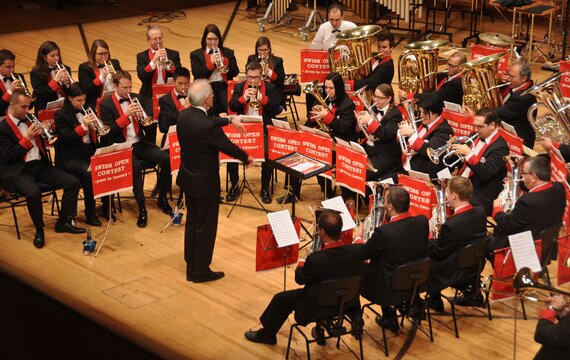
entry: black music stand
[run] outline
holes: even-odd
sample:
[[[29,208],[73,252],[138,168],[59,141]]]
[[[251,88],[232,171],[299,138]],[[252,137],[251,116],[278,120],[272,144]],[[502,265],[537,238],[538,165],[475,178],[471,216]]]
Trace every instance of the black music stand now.
[[[259,200],[255,195],[246,177],[246,165],[244,164],[242,165],[243,171],[243,178],[238,186],[240,193],[239,195],[234,202],[227,216],[229,218],[232,212],[236,206],[239,200],[240,204],[239,206],[244,206],[245,208],[245,205],[241,205],[242,198],[245,190],[247,189],[248,191],[253,197],[256,201],[261,207],[261,209],[252,207],[249,207],[255,209],[262,210],[266,213],[268,213],[268,211]]]

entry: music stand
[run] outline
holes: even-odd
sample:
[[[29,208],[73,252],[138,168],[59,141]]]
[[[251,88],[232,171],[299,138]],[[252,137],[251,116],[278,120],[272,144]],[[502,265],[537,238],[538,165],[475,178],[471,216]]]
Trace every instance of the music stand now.
[[[242,198],[245,190],[247,189],[248,191],[253,197],[265,213],[268,213],[268,211],[259,200],[255,195],[246,177],[246,165],[244,164],[242,165],[243,171],[243,178],[238,186],[239,192],[240,192],[239,196],[235,199],[233,204],[227,216],[229,218],[232,212],[236,206],[239,200],[241,206],[246,206],[241,204]],[[260,209],[253,207],[249,207],[255,209]]]

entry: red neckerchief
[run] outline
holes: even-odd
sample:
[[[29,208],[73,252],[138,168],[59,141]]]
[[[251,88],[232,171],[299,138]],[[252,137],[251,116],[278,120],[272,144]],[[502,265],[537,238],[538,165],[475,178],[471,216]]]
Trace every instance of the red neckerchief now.
[[[394,216],[390,218],[389,223],[391,223],[412,217],[410,216],[412,215],[408,212],[400,214]]]
[[[425,134],[421,137],[417,136],[422,140],[423,140],[428,137],[428,135],[432,133],[443,121],[444,120],[443,116],[440,115],[439,119],[428,127],[428,129]],[[422,123],[418,129],[418,134],[420,133],[424,126]]]
[[[97,65],[93,66],[92,66],[94,74],[96,79],[99,78],[100,74],[100,71]],[[103,95],[104,91],[104,87],[105,81],[102,81],[102,84],[100,92],[100,98]]]
[[[552,187],[552,182],[548,182],[541,185],[539,185],[529,190],[529,193],[540,192],[548,189]]]
[[[264,97],[265,95],[265,81],[261,81],[259,90]],[[248,89],[248,85],[247,81],[244,81],[243,84],[244,84],[243,89],[242,96],[244,96],[247,89]],[[246,102],[245,106],[244,104],[244,114],[247,114],[249,106],[249,102]],[[259,115],[262,115],[263,111],[263,106],[260,106],[259,111]]]
[[[470,204],[469,204],[462,206],[459,210],[455,210],[455,212],[451,215],[449,215],[449,217],[454,216],[459,214],[464,213],[473,209],[473,206]]]
[[[0,79],[0,90],[2,90],[2,93],[6,93],[8,91],[3,80]]]
[[[499,132],[497,130],[497,133],[490,139],[489,140],[491,141],[485,141],[485,144],[479,153],[480,154],[484,154],[488,146],[489,146],[497,140],[500,136]],[[465,169],[467,166],[465,161],[464,163],[458,174],[462,174],[462,173]],[[480,138],[477,138],[474,143],[473,145],[473,149],[475,149],[475,148],[480,141]],[[469,176],[469,177],[473,175],[474,173],[472,170]]]
[[[117,96],[116,92],[114,92],[112,96],[113,101],[117,110],[118,111],[120,116],[124,116],[124,112]],[[138,135],[139,131],[139,122],[134,120],[131,118],[129,118],[134,125],[136,134]],[[127,131],[128,125],[124,128],[123,129],[123,134],[126,141],[127,138]]]
[[[531,85],[532,87],[532,82],[533,81],[529,80],[528,81],[516,90],[516,91],[507,86],[502,92],[502,98],[503,98],[512,91],[514,95],[514,93],[518,93],[524,91],[530,87]]]
[[[177,96],[174,90],[171,91],[171,96],[174,102],[176,107],[178,110],[182,108],[183,106]]]
[[[158,74],[158,64],[157,66],[153,72],[152,83],[151,81],[152,85],[153,85],[157,84]],[[166,71],[164,68],[162,72],[161,71],[163,82],[165,85],[166,83]],[[151,48],[148,51],[149,59],[152,59],[154,55]]]
[[[6,114],[6,116],[5,120],[8,124],[15,136],[17,137],[18,141],[21,141],[24,137],[19,128],[18,128],[9,114]],[[36,143],[35,145],[39,148],[44,157],[47,156],[45,150],[40,144],[42,144],[41,136],[38,134],[36,135],[35,135],[34,139]],[[29,128],[31,126],[31,122],[30,121],[26,119],[25,122]],[[26,155],[25,154],[23,159],[25,162],[25,159]],[[30,150],[29,148],[28,151]]]
[[[204,50],[204,54],[207,68],[211,70],[212,71],[216,69],[217,68],[215,64],[211,61],[211,56],[205,48]],[[222,48],[220,48],[220,53],[222,56],[223,61],[224,65],[228,66],[229,68],[229,58],[225,57],[223,53]],[[221,74],[222,78],[223,78],[224,82],[227,82],[227,73],[223,73],[225,74]]]
[[[325,250],[339,247],[344,246],[347,244],[345,243],[339,239],[338,241],[335,241],[325,245],[321,250]]]

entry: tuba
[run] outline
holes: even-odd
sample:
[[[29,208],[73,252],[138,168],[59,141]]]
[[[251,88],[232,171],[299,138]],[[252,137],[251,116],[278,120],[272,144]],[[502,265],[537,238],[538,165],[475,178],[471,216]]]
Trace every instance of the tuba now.
[[[435,90],[436,86],[436,75],[438,72],[438,66],[439,48],[450,43],[444,40],[429,40],[416,42],[409,44],[404,47],[406,49],[400,56],[398,61],[399,69],[399,88],[407,93],[421,93],[426,91]]]
[[[521,180],[519,177],[523,157],[519,155],[511,155],[513,154],[505,156],[505,160],[509,163],[512,169],[512,181],[506,181],[504,184],[504,188],[499,195],[500,202],[500,206],[504,212],[508,212],[512,211],[516,203],[518,196],[518,184]]]
[[[433,238],[436,239],[439,237],[441,229],[442,224],[445,223],[447,217],[446,206],[447,203],[445,199],[445,189],[447,185],[447,179],[435,179],[430,183],[434,188],[436,193],[437,203],[432,210],[432,215],[429,221],[429,228]]]
[[[537,138],[548,137],[553,141],[566,144],[570,143],[570,102],[566,100],[562,94],[560,80],[565,73],[559,73],[537,85],[530,88],[520,95],[524,95],[531,94],[537,97],[537,102],[530,107],[527,114],[529,121],[536,133]]]
[[[329,109],[326,103],[326,99],[327,98],[323,99],[321,94],[320,89],[323,86],[319,84],[318,80],[315,80],[311,83],[306,85],[303,91],[306,94],[312,94],[319,103],[319,105],[316,105],[312,108],[314,109],[319,106]],[[327,125],[323,123],[319,120],[315,120],[320,128],[320,129],[328,133],[331,132]]]
[[[57,134],[56,136],[52,127],[48,125],[48,126],[44,125],[35,115],[31,114],[25,114],[26,118],[33,124],[35,123],[39,125],[42,131],[41,132],[41,137],[45,139],[49,145],[54,144],[57,140],[58,139]]]
[[[506,85],[497,85],[498,64],[501,59],[506,53],[503,52],[487,56],[462,64],[464,71],[462,78],[462,86],[464,95],[463,99],[465,106],[475,111],[485,107],[489,107],[495,109],[501,106],[503,102],[499,88]]]

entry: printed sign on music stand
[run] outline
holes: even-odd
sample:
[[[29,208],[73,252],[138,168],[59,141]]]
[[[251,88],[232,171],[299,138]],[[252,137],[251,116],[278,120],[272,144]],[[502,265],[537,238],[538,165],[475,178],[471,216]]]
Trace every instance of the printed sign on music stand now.
[[[91,168],[93,189],[94,199],[115,193],[132,189],[133,184],[132,169],[132,148],[114,151],[98,155],[91,156]]]
[[[260,121],[256,123],[244,123],[247,133],[244,135],[240,134],[238,130],[232,126],[226,126],[222,128],[229,140],[246,152],[252,157],[254,161],[264,161],[265,159],[263,125]],[[238,162],[238,160],[223,153],[220,153],[220,162]]]
[[[330,73],[328,51],[326,50],[302,49],[300,51],[300,70],[302,82],[311,82],[317,79],[319,83],[324,83],[326,76]]]

